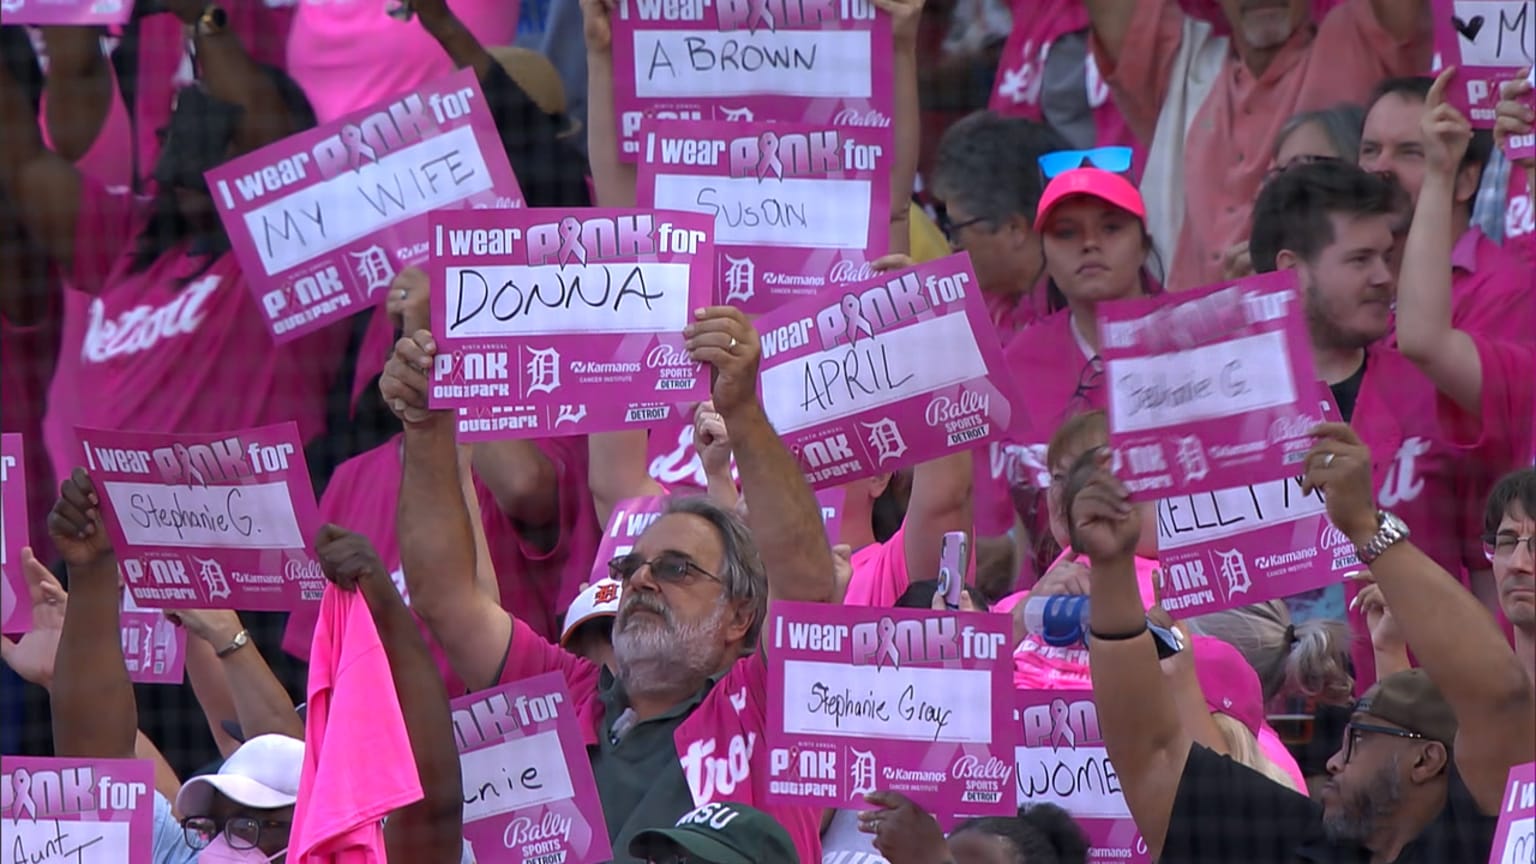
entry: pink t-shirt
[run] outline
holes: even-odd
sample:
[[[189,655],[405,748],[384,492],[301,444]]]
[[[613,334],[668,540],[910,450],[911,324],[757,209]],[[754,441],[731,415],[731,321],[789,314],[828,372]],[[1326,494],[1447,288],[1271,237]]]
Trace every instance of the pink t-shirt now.
[[[737,661],[718,681],[695,710],[679,725],[674,738],[683,773],[689,785],[696,807],[716,801],[729,801],[762,809],[786,828],[803,862],[820,862],[820,808],[768,805],[766,799],[768,778],[767,713],[767,668],[761,652],[755,652]],[[550,671],[559,671],[564,676],[589,746],[596,743],[604,708],[598,696],[599,667],[549,643],[528,628],[516,622],[500,682],[506,684]],[[748,756],[745,763],[730,757],[744,752]]]
[[[22,434],[27,491],[28,541],[41,561],[51,561],[53,554],[45,519],[59,495],[42,433],[42,425],[46,396],[56,363],[59,335],[57,315],[48,315],[46,321],[28,326],[17,326],[0,316],[0,393],[4,393],[4,410],[0,412],[0,431]],[[9,285],[6,290],[18,290]]]
[[[884,543],[872,543],[855,551],[850,560],[852,572],[843,603],[847,605],[883,607],[892,607],[911,584],[905,556],[905,523]]]
[[[305,755],[292,826],[289,859],[297,864],[386,864],[382,819],[395,810],[420,800],[424,796],[389,663],[365,599],[356,592],[344,592],[328,584],[321,602],[308,683],[305,728]]]
[[[1495,466],[1516,466],[1536,464],[1536,379],[1531,375],[1536,366],[1536,346],[1527,341],[1501,341],[1473,335],[1482,368],[1481,410],[1475,414],[1467,412],[1441,393],[1436,401],[1439,417],[1455,443]]]
[[[288,70],[307,93],[321,124],[400,94],[455,71],[453,62],[418,20],[402,21],[386,14],[387,5],[379,0],[300,0],[287,43]],[[453,5],[454,14],[482,44],[488,47],[510,45],[515,39],[519,4],[503,0],[461,0]]]
[[[1027,634],[1015,650],[1015,686],[1019,689],[1062,690],[1092,690],[1087,646],[1059,647],[1048,645],[1035,634]],[[1136,556],[1135,561],[1138,585],[1144,606],[1149,608],[1156,602],[1155,585],[1158,578],[1158,560]],[[1019,592],[1006,598],[994,608],[993,612],[1010,612],[1027,597],[1027,592]]]
[[[1305,777],[1294,757],[1272,728],[1266,723],[1261,727],[1256,739],[1261,753],[1281,768],[1295,782],[1300,795],[1309,796],[1308,788]]]
[[[75,260],[64,297],[64,322],[58,369],[49,392],[45,433],[56,476],[65,476],[80,461],[74,426],[161,432],[222,432],[293,420],[305,442],[322,431],[327,392],[345,344],[346,330],[332,326],[276,349],[232,252],[213,259],[188,256],[186,242],[165,253],[140,272],[130,272],[135,241],[147,220],[146,205],[125,195],[110,195],[98,184],[85,177],[80,205]]]
[[[535,440],[536,447],[555,465],[559,486],[559,511],[554,545],[545,552],[502,512],[492,492],[476,477],[475,484],[487,539],[500,588],[502,607],[540,636],[548,641],[559,638],[564,611],[590,577],[602,530],[596,518],[587,479],[587,439],[581,436]]]
[[[1453,249],[1452,326],[1469,333],[1497,339],[1531,339],[1536,329],[1536,287],[1533,287],[1531,265],[1513,252],[1490,240],[1474,227],[1464,233]]]

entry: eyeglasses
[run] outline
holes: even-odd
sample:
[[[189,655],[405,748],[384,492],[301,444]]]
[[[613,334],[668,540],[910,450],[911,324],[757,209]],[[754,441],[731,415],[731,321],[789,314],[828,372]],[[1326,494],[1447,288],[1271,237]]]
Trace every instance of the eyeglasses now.
[[[1490,561],[1498,558],[1503,559],[1512,558],[1520,546],[1524,545],[1529,554],[1536,559],[1536,534],[1525,536],[1520,536],[1506,533],[1483,538],[1483,546],[1485,554]]]
[[[972,226],[993,221],[989,217],[981,216],[957,222],[953,221],[944,206],[938,206],[935,212],[935,223],[952,247],[959,248],[959,231]]]
[[[719,581],[717,576],[704,569],[684,555],[674,552],[664,552],[649,561],[635,554],[616,557],[609,562],[608,567],[611,577],[626,585],[643,567],[649,567],[652,575],[658,582],[676,584],[688,581],[690,575],[697,575],[715,581]]]
[[[287,835],[292,823],[284,821],[260,820],[250,817],[230,817],[221,825],[211,817],[188,817],[181,822],[185,842],[191,849],[200,851],[207,848],[222,832],[231,850],[244,850],[257,848],[264,830],[271,836]]]
[[[1085,162],[1092,167],[1113,173],[1123,173],[1131,169],[1133,158],[1133,151],[1131,147],[1115,146],[1081,150],[1057,151],[1040,156],[1037,161],[1044,177],[1048,180],[1068,171],[1083,167]]]
[[[1343,745],[1344,757],[1344,763],[1348,764],[1352,759],[1353,753],[1361,734],[1377,734],[1406,739],[1421,740],[1427,740],[1424,735],[1406,730],[1392,727],[1370,724],[1351,722],[1345,728]]]

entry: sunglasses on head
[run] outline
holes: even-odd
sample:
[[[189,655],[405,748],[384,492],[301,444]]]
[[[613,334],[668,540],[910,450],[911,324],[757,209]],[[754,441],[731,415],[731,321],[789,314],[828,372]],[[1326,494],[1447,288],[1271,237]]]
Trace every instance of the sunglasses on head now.
[[[659,583],[679,584],[689,580],[694,575],[717,581],[718,577],[698,565],[682,553],[668,551],[648,560],[634,553],[616,557],[609,562],[608,568],[612,578],[626,585],[642,568],[649,567],[652,577]]]
[[[1047,180],[1071,170],[1083,167],[1091,167],[1117,174],[1129,171],[1133,161],[1133,152],[1131,147],[1113,146],[1082,150],[1072,150],[1058,151],[1042,155],[1037,160],[1042,173]]]

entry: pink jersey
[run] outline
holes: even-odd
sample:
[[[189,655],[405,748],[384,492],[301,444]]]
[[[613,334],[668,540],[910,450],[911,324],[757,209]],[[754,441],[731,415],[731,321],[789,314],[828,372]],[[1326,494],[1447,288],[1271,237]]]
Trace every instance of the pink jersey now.
[[[143,202],[106,192],[100,184],[84,177],[70,290],[64,291],[64,322],[58,369],[50,387],[45,433],[56,476],[64,476],[80,461],[74,426],[161,432],[222,432],[293,420],[306,441],[322,431],[326,395],[345,344],[346,330],[331,326],[276,350],[233,254],[191,256],[185,241],[133,273],[134,246],[148,216]]]

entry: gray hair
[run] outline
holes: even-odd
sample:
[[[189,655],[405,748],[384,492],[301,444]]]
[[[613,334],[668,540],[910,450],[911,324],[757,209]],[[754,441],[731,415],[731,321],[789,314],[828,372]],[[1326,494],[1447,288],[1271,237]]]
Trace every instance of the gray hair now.
[[[1336,157],[1353,162],[1357,160],[1360,149],[1366,112],[1364,108],[1352,103],[1341,103],[1330,108],[1303,112],[1295,115],[1288,119],[1277,134],[1274,143],[1274,153],[1278,154],[1280,147],[1289,136],[1303,127],[1314,124],[1320,127],[1334,149]]]
[[[734,512],[720,506],[704,496],[674,496],[667,499],[662,515],[684,514],[699,517],[709,522],[719,536],[723,547],[722,565],[717,576],[723,585],[725,601],[745,601],[752,613],[753,619],[744,640],[746,647],[755,646],[767,616],[768,590],[766,572],[757,547],[744,521]]]
[[[951,125],[938,142],[933,172],[933,189],[936,197],[945,202],[958,203],[973,217],[997,223],[1017,214],[1032,222],[1046,184],[1037,161],[1041,155],[1070,148],[1065,139],[1048,125],[1019,118],[1004,117],[989,111],[978,111]]]
[[[1193,617],[1184,622],[1193,634],[1221,639],[1236,647],[1259,675],[1266,704],[1282,692],[1300,694],[1333,704],[1348,702],[1355,684],[1349,672],[1350,632],[1343,622],[1315,619],[1293,627],[1288,607],[1280,599],[1267,602]]]

